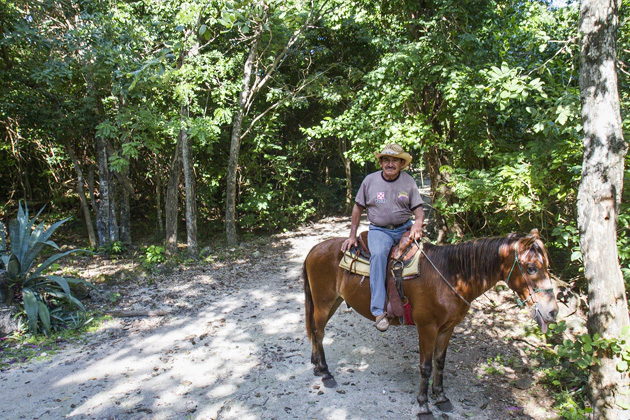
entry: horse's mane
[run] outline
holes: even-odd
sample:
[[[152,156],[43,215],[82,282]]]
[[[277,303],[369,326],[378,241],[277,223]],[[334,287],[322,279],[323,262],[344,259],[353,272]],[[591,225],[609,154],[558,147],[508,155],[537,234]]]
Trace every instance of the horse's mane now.
[[[446,278],[452,278],[457,277],[461,280],[468,281],[473,279],[484,280],[490,279],[492,275],[496,275],[499,271],[502,259],[500,252],[502,248],[507,247],[512,243],[519,239],[522,235],[512,234],[506,237],[481,238],[469,241],[459,244],[439,246],[426,244],[424,250],[429,258]]]

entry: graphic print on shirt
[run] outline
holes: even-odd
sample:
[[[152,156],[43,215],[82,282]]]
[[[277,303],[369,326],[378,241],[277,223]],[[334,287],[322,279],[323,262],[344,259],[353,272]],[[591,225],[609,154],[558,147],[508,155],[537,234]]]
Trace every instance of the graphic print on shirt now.
[[[397,196],[397,200],[401,202],[407,203],[409,200],[409,196],[407,192],[405,191],[400,191]]]
[[[387,199],[385,197],[385,192],[377,192],[375,203],[387,203]]]

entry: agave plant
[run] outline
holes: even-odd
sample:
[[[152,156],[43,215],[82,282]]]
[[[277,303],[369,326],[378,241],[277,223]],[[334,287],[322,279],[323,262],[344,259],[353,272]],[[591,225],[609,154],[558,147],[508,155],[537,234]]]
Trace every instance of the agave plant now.
[[[56,253],[47,258],[43,263],[36,265],[39,256],[46,246],[62,251],[50,238],[56,229],[68,220],[67,218],[53,224],[46,229],[43,222],[36,226],[35,222],[43,208],[30,220],[27,206],[19,205],[17,220],[10,221],[8,243],[5,229],[0,223],[0,269],[6,270],[6,280],[10,296],[9,301],[15,300],[14,304],[26,314],[29,331],[34,334],[38,333],[40,324],[45,335],[50,333],[51,329],[57,329],[84,318],[85,309],[82,303],[72,295],[70,285],[77,284],[91,285],[82,279],[46,274],[47,270],[60,259],[72,253],[88,251],[77,249]]]

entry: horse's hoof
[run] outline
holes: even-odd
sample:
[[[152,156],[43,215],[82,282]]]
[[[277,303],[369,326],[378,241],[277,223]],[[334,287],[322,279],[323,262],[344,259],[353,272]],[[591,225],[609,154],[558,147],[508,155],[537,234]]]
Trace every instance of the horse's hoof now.
[[[454,411],[454,407],[450,401],[451,400],[447,400],[442,402],[437,402],[436,405],[442,412],[452,412]]]
[[[322,381],[325,387],[328,388],[335,388],[337,385],[337,383],[335,379],[332,376],[328,378],[322,378]]]
[[[434,418],[433,414],[430,412],[426,413],[419,413],[417,416],[419,420],[433,420]]]

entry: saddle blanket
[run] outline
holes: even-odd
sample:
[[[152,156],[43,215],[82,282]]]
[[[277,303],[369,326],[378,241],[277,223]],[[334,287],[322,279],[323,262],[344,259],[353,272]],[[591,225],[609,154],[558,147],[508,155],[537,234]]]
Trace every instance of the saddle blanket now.
[[[339,264],[339,267],[349,271],[352,273],[369,277],[369,272],[370,264],[368,259],[354,250],[346,250]],[[403,262],[402,278],[405,278],[417,276],[419,272],[418,268],[421,252],[417,252],[410,260]]]

